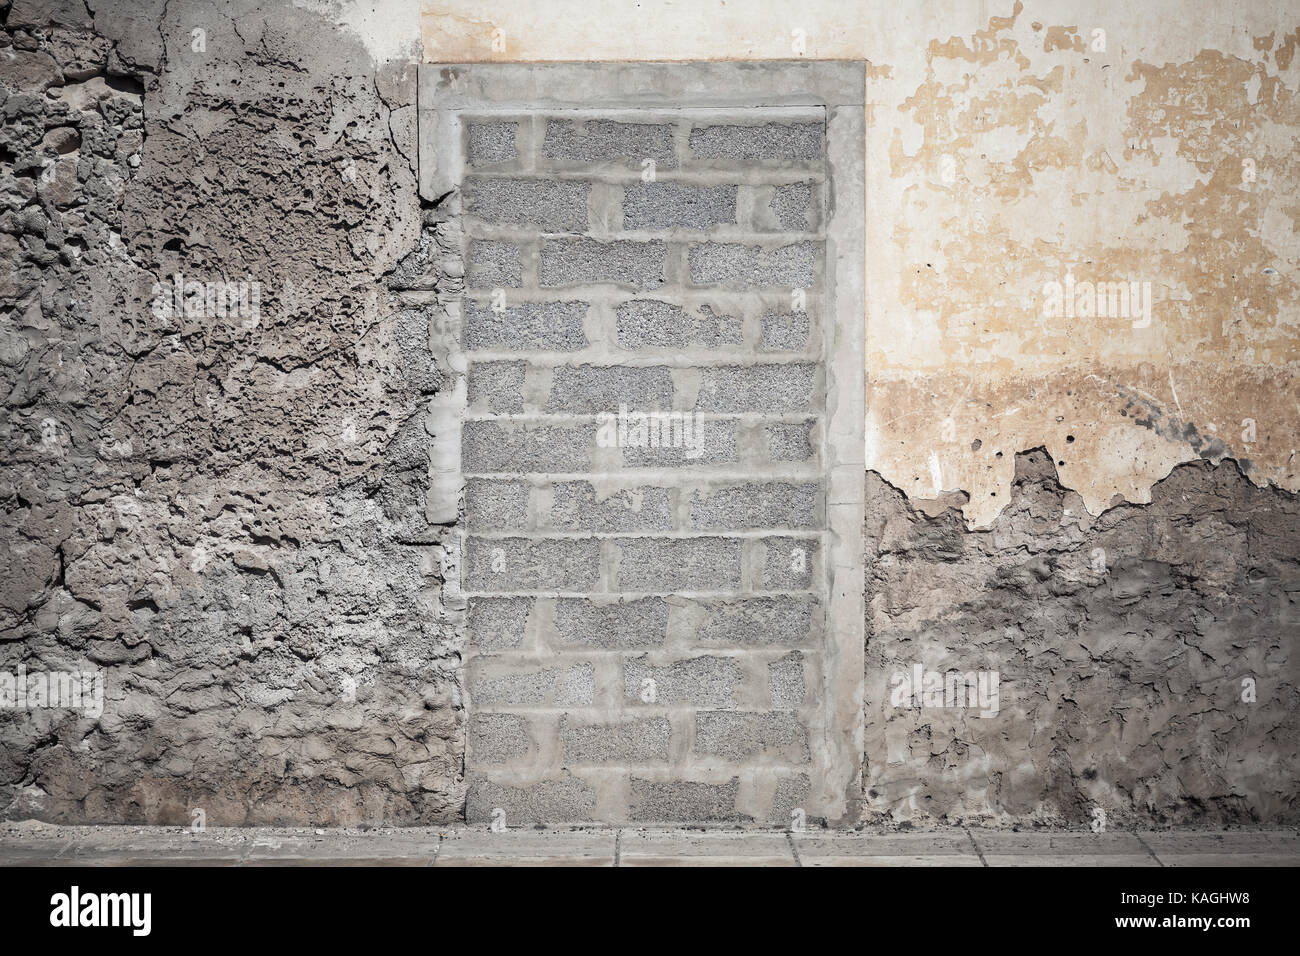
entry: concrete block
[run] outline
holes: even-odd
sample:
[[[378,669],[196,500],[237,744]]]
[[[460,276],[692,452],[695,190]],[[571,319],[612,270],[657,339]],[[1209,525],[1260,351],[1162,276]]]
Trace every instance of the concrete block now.
[[[466,177],[463,183],[463,207],[467,215],[492,224],[530,226],[544,232],[586,232],[588,225],[588,199],[592,184],[586,182],[569,180]]]
[[[540,283],[544,286],[560,286],[582,284],[610,284],[626,288],[640,289],[657,288],[666,282],[667,247],[663,242],[623,240],[602,241],[586,238],[548,239],[543,242],[540,263]]]
[[[802,809],[806,811],[802,822],[807,822],[806,810],[811,789],[811,779],[806,774],[784,777],[775,789],[768,816],[768,824],[789,829],[795,822],[795,811]]]
[[[605,649],[640,649],[661,646],[665,640],[669,614],[667,602],[659,596],[641,599],[610,602],[567,598],[558,599],[555,604],[554,641],[561,645],[574,645]]]
[[[765,364],[749,366],[720,366],[703,370],[695,410],[707,412],[791,412],[808,410],[812,405],[817,366],[809,364]]]
[[[818,621],[817,607],[812,597],[783,597],[779,598],[752,598],[703,605],[703,621],[698,632],[698,640],[703,643],[730,646],[767,646],[798,645],[810,642]]]
[[[665,717],[636,718],[628,717],[617,721],[598,723],[585,722],[566,715],[561,718],[559,735],[564,762],[568,765],[609,764],[642,764],[668,761],[672,731],[671,722]]]
[[[472,763],[476,766],[503,764],[526,758],[533,746],[528,731],[528,718],[518,714],[474,714],[469,720],[468,741],[472,756]]]
[[[475,362],[470,365],[467,377],[467,399],[469,407],[488,411],[498,414],[515,414],[523,411],[522,390],[526,372],[525,362]]]
[[[794,709],[802,707],[805,701],[806,687],[803,654],[796,651],[768,664],[768,688],[771,705],[776,708],[787,708]]]
[[[542,146],[542,155],[547,159],[582,163],[615,162],[640,170],[644,159],[652,159],[658,168],[669,169],[677,166],[673,145],[673,128],[666,124],[627,123],[605,120],[574,121],[553,119],[548,121]]]
[[[591,706],[593,699],[594,670],[591,663],[543,667],[529,664],[507,663],[493,657],[474,657],[466,667],[468,688],[474,708],[527,707],[572,707]]]
[[[611,412],[617,414],[622,406],[637,412],[672,409],[673,385],[669,369],[661,367],[562,365],[553,369],[551,389],[545,411],[581,413]]]
[[[782,422],[767,424],[763,429],[769,459],[775,462],[793,462],[810,460],[814,455],[812,439],[812,431],[816,423],[812,419],[800,422],[786,423]]]
[[[654,531],[670,531],[673,523],[672,506],[668,489],[660,487],[641,487],[625,488],[612,494],[600,494],[591,483],[582,481],[556,483],[553,489],[552,526],[561,530],[584,530],[605,532]]]
[[[623,226],[628,230],[686,229],[691,230],[709,230],[720,224],[736,224],[737,187],[733,185],[704,185],[677,182],[655,181],[625,186],[623,206]]]
[[[534,599],[522,597],[490,597],[476,596],[468,599],[467,620],[466,629],[468,644],[482,650],[501,650],[519,647],[523,638]]]
[[[726,345],[739,346],[743,344],[743,320],[739,317],[715,314],[707,305],[701,306],[697,315],[671,303],[651,299],[635,299],[622,303],[617,309],[616,317],[619,347],[630,349],[651,348],[683,348],[688,346],[717,347]]]
[[[462,431],[463,466],[466,472],[566,472],[589,470],[595,434],[595,423],[578,423],[570,425],[537,425],[512,422],[466,421]]]
[[[467,250],[466,283],[469,288],[484,289],[519,286],[522,281],[522,269],[521,252],[518,246],[508,242],[496,240],[473,240],[468,243]]]
[[[817,483],[753,482],[718,489],[707,493],[694,492],[691,503],[691,526],[696,529],[811,528],[816,527],[820,488]]]
[[[466,525],[471,531],[488,530],[504,530],[523,531],[528,530],[530,485],[526,482],[480,478],[471,478],[466,481],[465,492]]]
[[[707,537],[703,538],[616,538],[621,554],[618,570],[618,589],[625,591],[661,591],[735,589],[740,586],[742,542],[737,539]]]
[[[792,232],[805,232],[813,227],[813,205],[814,185],[808,181],[778,185],[767,207],[782,229]]]
[[[775,288],[811,288],[817,281],[817,267],[822,255],[822,243],[805,241],[772,248],[735,243],[704,242],[692,245],[688,254],[690,281],[696,285],[717,285],[732,289]]]
[[[513,122],[495,122],[491,123],[473,123],[468,126],[467,145],[468,159],[471,166],[478,167],[510,162],[518,159],[517,142],[518,124]]]
[[[429,343],[430,309],[426,307],[416,308],[404,308],[400,311],[396,325],[395,338],[399,351],[403,376],[414,389],[425,394],[432,394],[442,389],[445,379],[443,373],[437,368]]]
[[[641,445],[625,445],[621,448],[624,466],[628,468],[691,468],[738,461],[738,452],[736,426],[734,422],[722,420],[696,421],[698,431],[691,442],[680,447]]]
[[[758,756],[797,763],[807,762],[810,757],[807,730],[796,713],[785,711],[762,712],[709,711],[697,713],[695,749],[698,754],[740,762],[748,761]]]
[[[465,350],[520,351],[524,350],[569,352],[583,349],[587,344],[583,324],[589,304],[579,301],[508,304],[502,312],[494,311],[488,304],[466,299],[462,305],[462,339]]]
[[[624,690],[626,703],[659,706],[682,704],[704,708],[734,707],[735,696],[744,677],[736,658],[706,656],[687,658],[664,664],[653,664],[645,656],[626,659],[624,665]]]
[[[760,345],[760,351],[802,351],[807,348],[810,331],[810,321],[806,312],[783,313],[767,312],[762,319],[762,337]]]
[[[820,547],[816,539],[769,538],[764,540],[766,552],[763,569],[762,582],[765,588],[781,590],[797,590],[811,587]]]
[[[822,155],[825,127],[822,123],[770,123],[761,125],[716,125],[698,126],[691,131],[689,139],[690,154],[694,159],[721,160],[735,162],[766,161],[789,162],[805,162],[817,159]]]
[[[599,580],[600,562],[600,541],[593,538],[487,538],[468,536],[465,540],[465,589],[479,591],[556,590],[589,590],[594,588]]]
[[[595,789],[578,778],[566,774],[558,778],[523,787],[505,785],[479,775],[473,775],[469,783],[466,800],[466,818],[468,823],[486,823],[491,821],[494,808],[502,809],[507,826],[589,821],[593,818],[596,800]]]
[[[714,783],[684,780],[660,782],[633,777],[629,816],[630,820],[642,822],[689,822],[694,823],[717,822],[749,822],[752,818],[737,812],[735,805],[739,787],[739,778],[733,778],[727,783]]]

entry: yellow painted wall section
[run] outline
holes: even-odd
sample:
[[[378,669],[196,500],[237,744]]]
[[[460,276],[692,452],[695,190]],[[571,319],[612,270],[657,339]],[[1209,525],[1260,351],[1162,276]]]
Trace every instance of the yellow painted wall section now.
[[[536,0],[424,0],[418,18],[425,62],[829,58],[867,61],[867,464],[918,502],[966,492],[965,517],[972,527],[986,526],[1006,502],[1017,451],[1044,445],[1057,462],[1063,484],[1078,491],[1092,514],[1120,500],[1147,502],[1151,487],[1181,461],[1232,456],[1256,483],[1300,490],[1300,399],[1295,385],[1300,346],[1300,7],[1272,2],[878,2],[742,0]],[[392,45],[375,26],[387,18],[356,15],[361,4],[345,4],[342,19],[358,25],[377,55]],[[409,4],[393,2],[397,23],[415,20]]]

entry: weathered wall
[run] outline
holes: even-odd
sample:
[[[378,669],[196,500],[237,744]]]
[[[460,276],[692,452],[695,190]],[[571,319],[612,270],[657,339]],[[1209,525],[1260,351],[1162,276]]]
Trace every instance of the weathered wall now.
[[[1196,822],[1213,819],[1295,820],[1294,501],[1297,479],[1296,100],[1300,17],[1274,2],[1218,3],[861,4],[850,0],[516,4],[510,0],[260,3],[0,0],[0,370],[6,389],[0,432],[0,669],[103,665],[109,697],[98,721],[50,711],[0,712],[0,813],[68,820],[186,822],[196,806],[214,822],[430,822],[457,818],[465,807],[458,623],[441,598],[442,533],[423,508],[429,469],[425,406],[443,384],[427,342],[428,311],[387,294],[452,250],[433,221],[421,229],[414,159],[414,59],[458,60],[847,58],[868,60],[867,464],[882,480],[868,528],[869,709],[887,700],[887,672],[931,648],[945,662],[1001,668],[1009,702],[998,719],[947,722],[870,709],[864,802],[868,818],[1081,821],[1094,801],[1126,819]],[[257,323],[154,314],[153,287],[178,272],[204,280],[250,278],[263,287]],[[1075,278],[1153,283],[1153,320],[1044,318],[1043,284]],[[1105,536],[1121,555],[1095,583],[1077,565]],[[1043,445],[1060,477],[1035,458],[1016,485],[1017,452]],[[1234,704],[1227,687],[1257,675],[1259,703]]]
[[[4,382],[0,671],[71,668],[88,662],[105,668],[107,701],[98,721],[55,710],[0,711],[0,813],[65,820],[190,822],[190,808],[204,808],[209,823],[435,821],[459,816],[462,739],[453,641],[439,614],[436,546],[422,513],[428,461],[417,412],[438,383],[419,313],[396,313],[381,281],[420,235],[414,180],[413,69],[378,69],[357,39],[320,16],[277,4],[95,3],[0,3],[0,112],[0,359]],[[152,287],[178,272],[201,281],[248,278],[261,284],[260,312],[255,318],[157,315]]]

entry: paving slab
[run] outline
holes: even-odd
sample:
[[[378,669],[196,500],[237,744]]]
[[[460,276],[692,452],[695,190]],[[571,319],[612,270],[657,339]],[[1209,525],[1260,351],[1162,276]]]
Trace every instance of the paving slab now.
[[[286,865],[371,866],[431,866],[438,849],[444,831],[439,828],[364,830],[350,828],[315,830],[262,828],[255,832],[243,861],[244,866]]]
[[[798,866],[787,835],[783,832],[765,831],[718,831],[648,828],[623,831],[619,856],[619,866]]]
[[[946,831],[941,833],[925,832],[846,833],[842,834],[808,833],[791,833],[802,867],[886,866],[983,866],[969,837],[962,831]]]
[[[572,831],[556,830],[508,830],[498,833],[483,828],[453,830],[445,832],[434,866],[614,866],[618,831],[611,829],[599,829]]]

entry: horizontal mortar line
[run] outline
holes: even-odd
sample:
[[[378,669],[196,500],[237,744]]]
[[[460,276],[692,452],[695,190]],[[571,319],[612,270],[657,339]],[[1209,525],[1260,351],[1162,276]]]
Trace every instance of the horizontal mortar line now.
[[[740,160],[729,166],[702,166],[700,162],[722,162],[696,160],[691,164],[668,167],[657,165],[653,182],[708,186],[738,186],[759,187],[810,183],[822,186],[830,177],[824,164],[816,160],[799,161],[804,165],[742,165],[748,161]],[[491,167],[465,165],[461,182],[468,178],[505,181],[531,180],[552,181],[587,181],[610,185],[631,185],[650,184],[641,178],[641,169],[637,167],[612,168],[608,165],[561,165],[554,159],[545,159],[533,169],[508,169],[494,163]]]
[[[772,537],[790,538],[794,537],[811,539],[829,533],[829,527],[800,528],[786,528],[774,527],[769,529],[726,529],[704,530],[632,531],[623,532],[554,530],[535,529],[517,531],[505,530],[463,530],[461,535],[486,540],[505,540],[514,539],[537,540],[637,539],[654,540],[737,539],[760,539]]]
[[[568,644],[549,647],[543,652],[505,648],[498,650],[481,650],[475,645],[468,645],[464,660],[477,660],[524,663],[532,665],[550,662],[580,662],[591,659],[624,659],[630,656],[657,655],[666,659],[675,655],[706,656],[714,653],[729,656],[762,656],[770,654],[773,660],[780,660],[795,650],[810,658],[818,657],[822,653],[820,636],[814,635],[805,641],[766,644],[712,643],[693,643],[669,646],[665,644],[618,648],[602,648]],[[592,706],[594,712],[606,713],[605,708]]]
[[[754,470],[738,471],[724,471],[705,466],[686,466],[670,469],[665,467],[611,472],[607,471],[575,472],[517,471],[463,472],[461,477],[465,479],[528,480],[535,484],[551,482],[603,481],[611,484],[627,483],[627,490],[643,485],[662,485],[666,487],[680,487],[679,482],[693,482],[707,481],[746,483],[765,481],[800,481],[821,480],[825,475],[825,471],[786,471],[766,470],[758,474]]]
[[[586,349],[567,352],[533,349],[523,345],[514,350],[477,349],[462,342],[462,352],[471,362],[523,361],[541,367],[561,367],[565,365],[593,365],[638,368],[656,367],[709,369],[715,361],[725,360],[734,365],[746,365],[745,359],[773,360],[762,364],[786,365],[816,364],[824,359],[823,354],[789,350],[757,352],[743,345],[705,350],[699,347],[653,346],[628,347],[624,349]],[[647,350],[663,350],[663,354],[656,354]],[[638,364],[629,364],[628,359],[635,359]],[[656,359],[661,360],[650,364],[642,364]]]
[[[563,105],[549,106],[522,102],[518,104],[476,105],[442,107],[446,112],[457,113],[462,122],[471,121],[479,115],[499,121],[502,116],[514,116],[522,120],[544,119],[550,114],[584,114],[600,119],[629,122],[633,125],[663,125],[675,119],[717,118],[730,121],[726,125],[760,126],[770,122],[780,114],[817,121],[825,120],[826,108],[821,102],[757,104],[751,107],[744,105],[654,107],[643,105],[567,106]],[[763,117],[764,123],[752,123],[754,111],[764,111],[774,115]],[[437,105],[425,105],[420,109],[424,112],[440,111]],[[655,65],[674,66],[680,61],[660,60]]]
[[[804,597],[819,600],[823,597],[821,591],[793,589],[777,589],[762,591],[711,590],[660,590],[638,591],[565,591],[550,589],[508,590],[491,591],[461,590],[460,595],[468,599],[476,598],[519,597],[589,600],[595,598],[603,599],[599,603],[611,604],[615,598],[674,597],[731,602],[761,598],[792,597]]]
[[[659,409],[651,407],[638,407],[628,403],[628,413],[668,415],[689,415],[700,420],[709,422],[770,423],[789,423],[822,417],[827,411],[816,407],[804,410],[797,410],[765,412],[698,412],[688,409]],[[476,412],[470,410],[464,417],[465,421],[528,422],[558,422],[593,423],[602,412],[528,412],[510,413]],[[656,446],[637,446],[627,445],[618,447],[651,448]],[[610,411],[619,412],[617,406]],[[669,448],[674,446],[658,446]]]
[[[715,241],[730,244],[787,244],[801,242],[821,242],[826,240],[827,234],[823,232],[790,232],[778,230],[758,232],[727,228],[725,224],[707,229],[692,229],[688,227],[666,227],[651,230],[547,231],[506,224],[494,224],[465,213],[465,238],[515,241],[588,239],[600,242],[622,241],[657,242],[695,247]],[[714,229],[726,230],[715,233]]]

